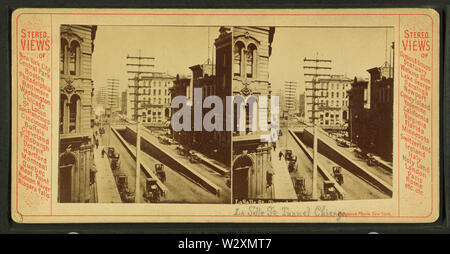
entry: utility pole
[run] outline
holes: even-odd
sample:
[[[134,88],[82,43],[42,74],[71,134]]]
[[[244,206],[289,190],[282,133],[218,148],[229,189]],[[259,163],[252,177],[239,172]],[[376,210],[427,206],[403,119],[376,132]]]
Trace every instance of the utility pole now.
[[[140,159],[140,138],[140,131],[139,106],[139,98],[141,94],[139,90],[140,84],[141,79],[142,81],[142,74],[152,74],[153,72],[148,70],[148,68],[154,67],[154,65],[148,62],[156,59],[153,57],[149,57],[141,56],[141,53],[139,49],[139,56],[127,56],[127,67],[130,69],[126,72],[134,76],[128,79],[129,83],[128,87],[135,90],[130,95],[134,94],[134,113],[132,117],[136,122],[136,132],[137,136],[136,141],[136,167],[135,190],[135,203],[139,203],[141,195],[140,192],[140,164],[141,166]],[[141,70],[142,67],[144,70]]]
[[[318,132],[316,120],[317,118],[316,113],[322,110],[316,107],[319,106],[323,106],[322,103],[318,102],[317,99],[323,97],[327,97],[321,95],[316,92],[326,90],[329,88],[327,87],[318,87],[317,84],[320,84],[319,77],[330,77],[330,73],[319,73],[318,70],[323,70],[328,71],[332,68],[324,65],[331,63],[333,61],[326,59],[319,59],[316,52],[316,59],[308,59],[305,57],[303,61],[306,64],[302,67],[305,69],[313,69],[315,73],[304,73],[305,79],[306,80],[308,79],[305,77],[312,77],[310,81],[305,81],[305,97],[309,97],[312,99],[311,103],[306,103],[312,105],[311,111],[311,115],[310,119],[312,123],[313,127],[313,165],[312,198],[314,200],[318,200],[317,185],[318,159],[317,144],[318,144],[317,140]],[[311,95],[307,95],[306,91],[311,91]],[[305,65],[310,63],[315,63],[312,65]]]

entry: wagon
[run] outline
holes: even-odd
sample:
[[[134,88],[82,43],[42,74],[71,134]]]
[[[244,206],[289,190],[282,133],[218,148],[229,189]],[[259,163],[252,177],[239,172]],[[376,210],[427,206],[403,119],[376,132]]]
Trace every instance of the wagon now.
[[[163,182],[167,181],[166,180],[166,175],[164,169],[164,165],[162,164],[155,164],[155,168],[156,176]]]
[[[144,192],[143,197],[146,202],[155,203],[159,201],[160,199],[160,195],[159,190],[157,184],[157,180],[151,178],[147,178],[146,181],[145,191]]]

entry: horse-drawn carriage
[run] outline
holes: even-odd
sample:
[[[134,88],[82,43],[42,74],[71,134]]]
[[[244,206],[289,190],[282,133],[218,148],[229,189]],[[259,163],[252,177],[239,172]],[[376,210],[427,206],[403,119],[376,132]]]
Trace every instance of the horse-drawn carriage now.
[[[192,163],[199,163],[201,160],[199,156],[198,156],[196,152],[192,151],[189,151],[189,156],[188,154],[189,160]]]
[[[342,171],[341,167],[339,166],[333,166],[333,176],[338,184],[341,185],[344,183],[344,179],[341,171]]]
[[[323,184],[323,189],[321,197],[321,200],[341,200],[343,199],[343,195],[336,189],[334,182],[327,180],[325,180]]]
[[[160,164],[155,164],[155,168],[156,176],[163,182],[167,181],[166,180],[166,175],[164,169],[164,165],[159,163]]]
[[[180,155],[184,156],[188,156],[189,154],[189,149],[186,148],[180,145],[176,147],[177,153]]]
[[[135,201],[135,193],[134,193],[129,190],[128,183],[128,178],[126,174],[122,173],[116,175],[116,184],[121,198],[124,203],[131,203]]]
[[[159,189],[157,185],[157,180],[151,178],[147,178],[146,181],[145,190],[143,194],[143,197],[145,201],[151,203],[155,203],[159,201],[160,199],[160,193]]]
[[[378,160],[375,158],[373,154],[369,153],[368,152],[366,160],[368,165],[371,166],[378,166],[379,164]]]
[[[120,169],[120,154],[117,152],[116,152],[114,147],[108,147],[107,150],[107,156],[110,162],[110,166],[112,170],[116,170]]]
[[[297,171],[298,167],[297,156],[294,156],[291,149],[286,149],[285,152],[285,160],[287,163],[289,172],[293,172]]]
[[[307,193],[306,188],[305,178],[300,176],[298,176],[294,178],[294,188],[295,190],[299,201],[305,201],[310,199],[310,197]]]

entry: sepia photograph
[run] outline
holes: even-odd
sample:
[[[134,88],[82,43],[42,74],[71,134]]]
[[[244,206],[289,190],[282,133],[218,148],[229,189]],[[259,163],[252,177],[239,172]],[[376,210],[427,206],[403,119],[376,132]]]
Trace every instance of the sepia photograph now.
[[[233,131],[233,160],[232,167],[233,203],[347,200],[370,199],[386,199],[392,197],[393,175],[393,114],[394,64],[395,48],[393,27],[317,27],[311,28],[297,27],[232,27],[233,47],[233,96],[244,96],[248,102],[244,113],[253,115],[258,109],[255,104],[261,96],[267,96],[272,100],[277,97],[278,105],[269,103],[267,119],[262,119],[269,124],[275,118],[276,137],[269,142],[260,139],[263,131],[251,128],[264,117],[261,113],[252,119],[246,115],[245,128]]]
[[[215,96],[225,99],[231,92],[230,85],[222,86],[224,73],[228,69],[222,64],[229,50],[220,37],[219,27],[88,26],[78,25],[61,25],[60,72],[60,144],[58,202],[67,203],[230,203],[231,195],[230,163],[231,149],[230,132],[221,131],[174,131],[171,125],[171,117],[177,109],[170,107],[174,97],[183,96],[192,102],[194,88],[202,90],[202,97]]]

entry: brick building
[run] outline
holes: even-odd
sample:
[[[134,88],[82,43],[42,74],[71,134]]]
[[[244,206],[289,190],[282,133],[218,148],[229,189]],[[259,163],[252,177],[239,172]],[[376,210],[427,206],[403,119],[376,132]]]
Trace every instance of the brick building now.
[[[363,151],[374,153],[381,156],[388,161],[392,161],[393,142],[393,69],[386,64],[384,66],[374,68],[367,70],[370,74],[370,80],[367,81],[355,79],[352,84],[352,88],[349,92],[350,103],[349,107],[350,111],[350,118],[348,130],[351,141],[359,146]]]

